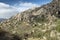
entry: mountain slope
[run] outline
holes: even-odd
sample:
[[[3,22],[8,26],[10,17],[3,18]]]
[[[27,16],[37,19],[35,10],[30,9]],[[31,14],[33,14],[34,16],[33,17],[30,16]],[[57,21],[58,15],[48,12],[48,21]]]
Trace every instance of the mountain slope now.
[[[5,30],[4,30],[9,32],[13,34],[15,34],[21,36],[23,39],[27,39],[28,38],[28,40],[31,40],[31,38],[32,38],[32,40],[37,39],[37,40],[60,40],[60,36],[59,35],[60,35],[60,27],[59,26],[60,26],[60,0],[53,0],[51,3],[42,6],[37,8],[27,10],[12,17],[6,21],[4,21],[4,22],[0,23],[0,27],[1,27],[1,29]],[[33,38],[32,37],[33,37]],[[34,39],[33,38],[34,38]]]

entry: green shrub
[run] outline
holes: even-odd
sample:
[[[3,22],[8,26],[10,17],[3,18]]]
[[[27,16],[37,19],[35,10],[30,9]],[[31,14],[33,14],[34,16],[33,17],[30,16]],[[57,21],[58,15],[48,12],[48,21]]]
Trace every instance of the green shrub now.
[[[60,32],[60,19],[58,19],[56,25],[57,25],[56,28],[57,31]]]

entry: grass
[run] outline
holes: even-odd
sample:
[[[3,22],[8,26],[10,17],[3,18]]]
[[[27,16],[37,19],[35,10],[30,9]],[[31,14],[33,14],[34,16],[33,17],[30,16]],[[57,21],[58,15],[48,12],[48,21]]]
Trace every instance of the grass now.
[[[60,19],[58,19],[56,25],[57,25],[56,28],[57,31],[60,32]]]

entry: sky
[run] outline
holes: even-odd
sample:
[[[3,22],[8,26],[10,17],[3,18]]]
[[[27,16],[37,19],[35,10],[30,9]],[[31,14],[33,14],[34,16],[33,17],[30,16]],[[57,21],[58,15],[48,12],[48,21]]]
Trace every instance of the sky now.
[[[51,2],[53,0],[0,0],[0,18],[7,18],[7,19],[14,15],[15,15],[20,12],[22,12],[26,10],[30,9],[34,7],[39,7],[43,5]]]

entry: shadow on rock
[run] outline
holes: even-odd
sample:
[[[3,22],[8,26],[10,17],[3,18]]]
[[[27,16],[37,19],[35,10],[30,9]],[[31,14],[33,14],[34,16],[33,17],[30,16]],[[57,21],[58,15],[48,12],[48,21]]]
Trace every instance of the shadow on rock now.
[[[22,38],[16,35],[14,35],[2,30],[0,30],[0,40],[22,40]]]

